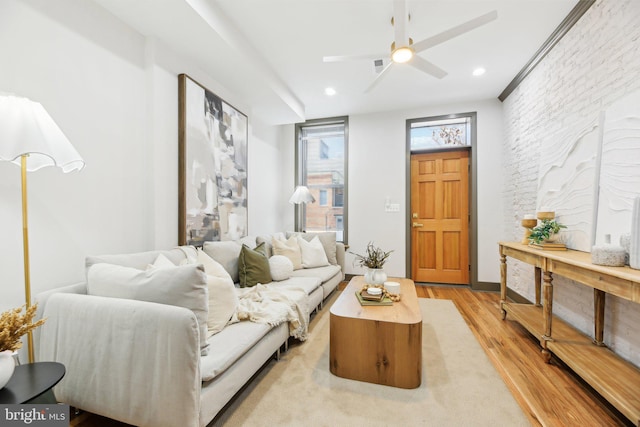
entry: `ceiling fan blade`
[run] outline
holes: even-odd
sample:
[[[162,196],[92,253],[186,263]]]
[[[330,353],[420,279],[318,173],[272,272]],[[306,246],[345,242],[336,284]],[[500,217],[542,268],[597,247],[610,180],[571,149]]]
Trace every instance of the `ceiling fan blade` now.
[[[442,43],[479,27],[497,19],[497,11],[494,10],[457,26],[444,31],[438,34],[413,44],[413,48],[415,52],[419,52]]]
[[[406,46],[408,43],[407,35],[406,31],[408,22],[408,14],[405,0],[394,0],[393,4],[393,8],[394,36],[396,47]]]
[[[384,59],[389,57],[389,53],[385,53],[381,54],[373,54],[353,55],[331,56],[323,56],[323,62],[340,62],[358,60],[371,60]]]
[[[419,56],[414,56],[414,58],[408,63],[412,66],[418,69],[439,79],[441,79],[447,75],[447,72],[430,62]]]
[[[376,86],[378,85],[383,78],[388,72],[391,68],[391,66],[395,63],[391,62],[378,74],[378,75],[374,80],[366,89],[363,93],[367,93],[369,92]]]

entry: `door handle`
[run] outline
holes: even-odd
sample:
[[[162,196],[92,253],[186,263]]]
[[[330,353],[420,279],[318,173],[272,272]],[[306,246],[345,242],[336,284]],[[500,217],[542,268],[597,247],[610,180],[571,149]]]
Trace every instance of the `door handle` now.
[[[413,222],[412,225],[412,227],[416,228],[419,227],[423,227],[423,224],[415,222]]]

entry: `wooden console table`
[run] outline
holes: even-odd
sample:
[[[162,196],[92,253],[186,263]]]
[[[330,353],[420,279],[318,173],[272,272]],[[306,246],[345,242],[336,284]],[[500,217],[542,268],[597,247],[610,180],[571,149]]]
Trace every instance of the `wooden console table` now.
[[[640,271],[625,267],[609,267],[591,264],[591,254],[574,250],[560,251],[548,251],[537,249],[521,243],[500,242],[501,270],[501,308],[503,320],[509,314],[540,340],[544,357],[548,363],[552,353],[564,362],[636,425],[640,426],[640,370],[632,364],[622,359],[603,344],[605,299],[606,293],[640,304]],[[588,337],[552,314],[553,302],[553,274],[557,274],[594,289],[594,338]],[[507,256],[535,266],[535,304],[518,304],[507,301]]]

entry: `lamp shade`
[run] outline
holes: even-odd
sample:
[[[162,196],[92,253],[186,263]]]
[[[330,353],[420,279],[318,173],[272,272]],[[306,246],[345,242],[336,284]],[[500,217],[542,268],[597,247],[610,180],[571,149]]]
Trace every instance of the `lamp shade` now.
[[[289,200],[289,203],[294,204],[306,203],[315,202],[315,199],[308,188],[305,186],[297,186],[293,194]]]
[[[19,96],[4,94],[0,94],[0,160],[13,162],[19,165],[21,156],[28,154],[27,171],[34,171],[47,166],[57,166],[65,173],[75,170],[81,170],[85,164],[83,160],[62,131],[44,109],[41,104]]]

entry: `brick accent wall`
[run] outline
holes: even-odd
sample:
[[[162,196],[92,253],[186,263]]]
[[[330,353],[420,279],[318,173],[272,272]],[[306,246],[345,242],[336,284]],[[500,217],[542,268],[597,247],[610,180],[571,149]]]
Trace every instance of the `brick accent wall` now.
[[[599,112],[624,95],[640,89],[640,0],[598,0],[570,31],[504,102],[504,142],[503,155],[505,174],[503,195],[506,223],[505,235],[511,240],[520,241],[523,231],[519,223],[524,214],[535,212],[536,206],[539,155],[541,135],[558,135],[562,130],[578,128],[587,121],[596,119]],[[605,342],[612,350],[640,367],[640,305],[607,295],[605,327]],[[554,282],[554,313],[593,337],[593,293],[591,289],[555,275]],[[509,259],[508,268],[508,286],[530,300],[534,299],[533,270],[531,266]]]

